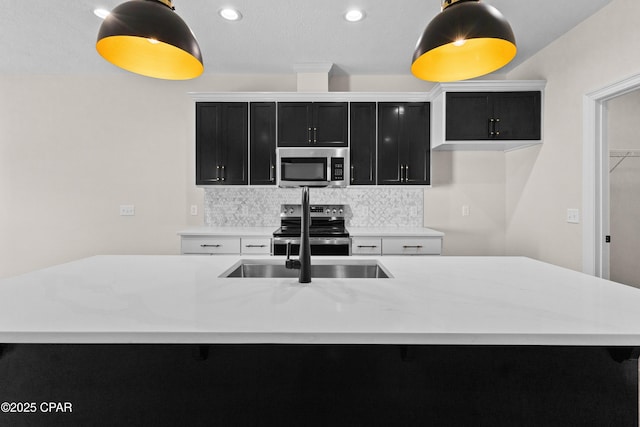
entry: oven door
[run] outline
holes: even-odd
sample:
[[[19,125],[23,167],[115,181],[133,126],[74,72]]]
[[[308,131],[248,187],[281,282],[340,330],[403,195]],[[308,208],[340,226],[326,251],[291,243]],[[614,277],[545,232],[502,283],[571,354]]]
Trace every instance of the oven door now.
[[[351,255],[351,238],[347,237],[310,237],[311,255],[318,256],[334,256]],[[287,243],[291,241],[291,256],[295,256],[299,255],[300,237],[275,237],[271,240],[273,245],[272,252],[273,255],[287,255]]]

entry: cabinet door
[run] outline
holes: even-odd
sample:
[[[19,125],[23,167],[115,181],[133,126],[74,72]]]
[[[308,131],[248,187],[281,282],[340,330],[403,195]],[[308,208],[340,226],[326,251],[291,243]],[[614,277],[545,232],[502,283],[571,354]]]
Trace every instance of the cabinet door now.
[[[275,165],[276,145],[276,106],[274,102],[255,102],[250,104],[250,183],[253,185],[274,185],[276,181],[276,169]]]
[[[430,103],[378,103],[378,184],[430,184],[430,133],[429,122]]]
[[[382,237],[382,255],[440,255],[442,251],[442,238],[438,237]]]
[[[318,102],[312,104],[312,144],[320,146],[348,146],[348,104],[345,102]]]
[[[382,251],[382,245],[380,237],[352,237],[352,255],[381,255]]]
[[[221,103],[196,103],[196,184],[201,185],[218,184],[220,179],[220,175],[218,146],[215,142],[219,139],[219,135],[221,116]]]
[[[240,254],[240,238],[236,237],[201,236],[182,236],[181,241],[181,254]]]
[[[196,185],[247,184],[247,146],[248,142],[247,119],[247,103],[196,103]]]
[[[541,92],[537,91],[529,92],[517,92],[495,93],[493,96],[493,116],[495,119],[495,139],[508,140],[539,140],[541,137]]]
[[[350,104],[350,168],[351,185],[375,185],[376,181],[376,104],[373,102],[358,102]]]
[[[400,168],[401,161],[400,142],[402,137],[401,132],[400,110],[404,105],[401,103],[378,103],[378,176],[377,180],[378,184],[399,184],[401,179]]]
[[[490,120],[492,117],[492,107],[489,93],[479,92],[451,92],[446,94],[446,140],[485,140],[493,138],[491,134],[493,126]]]
[[[244,185],[248,184],[248,169],[247,165],[248,155],[248,107],[247,103],[223,103],[222,110],[221,135],[219,141],[221,149],[220,152],[221,163],[220,168],[221,177],[220,184],[233,185]]]
[[[430,185],[430,104],[423,102],[405,103],[402,118],[401,170],[404,174],[403,184]]]
[[[306,146],[312,144],[313,131],[311,123],[312,119],[311,103],[291,102],[282,102],[278,104],[278,146]]]

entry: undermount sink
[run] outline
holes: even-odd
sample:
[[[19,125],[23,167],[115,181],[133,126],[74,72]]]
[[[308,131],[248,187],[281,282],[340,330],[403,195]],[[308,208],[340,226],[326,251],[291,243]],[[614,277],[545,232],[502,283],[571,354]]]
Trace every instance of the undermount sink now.
[[[377,279],[393,277],[384,266],[375,260],[313,260],[311,267],[311,278],[375,278]],[[299,274],[299,270],[286,268],[283,259],[272,260],[240,260],[219,276],[223,278],[297,278]]]

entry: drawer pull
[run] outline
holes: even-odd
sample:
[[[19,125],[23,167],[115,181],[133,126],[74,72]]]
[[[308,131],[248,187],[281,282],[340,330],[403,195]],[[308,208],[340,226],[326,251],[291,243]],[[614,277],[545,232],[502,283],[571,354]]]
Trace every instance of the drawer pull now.
[[[245,245],[245,247],[250,248],[263,248],[268,246],[264,244],[259,245],[253,244],[247,244],[249,245]]]
[[[406,249],[412,248],[419,249],[423,247],[422,245],[403,245],[403,248]]]
[[[219,244],[201,244],[200,246],[203,248],[212,247],[217,248],[223,246]]]
[[[379,246],[375,245],[359,245],[356,247],[361,248],[376,248]]]

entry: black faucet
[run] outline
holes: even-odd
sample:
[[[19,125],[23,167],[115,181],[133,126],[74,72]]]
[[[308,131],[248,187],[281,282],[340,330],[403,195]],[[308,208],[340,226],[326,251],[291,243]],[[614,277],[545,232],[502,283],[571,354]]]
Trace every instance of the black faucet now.
[[[299,269],[299,283],[311,283],[310,241],[309,237],[310,219],[309,189],[306,185],[302,189],[302,201],[301,226],[300,247],[298,260],[294,260],[290,259],[291,247],[291,241],[287,242],[287,258],[285,262],[285,267],[288,269]]]

